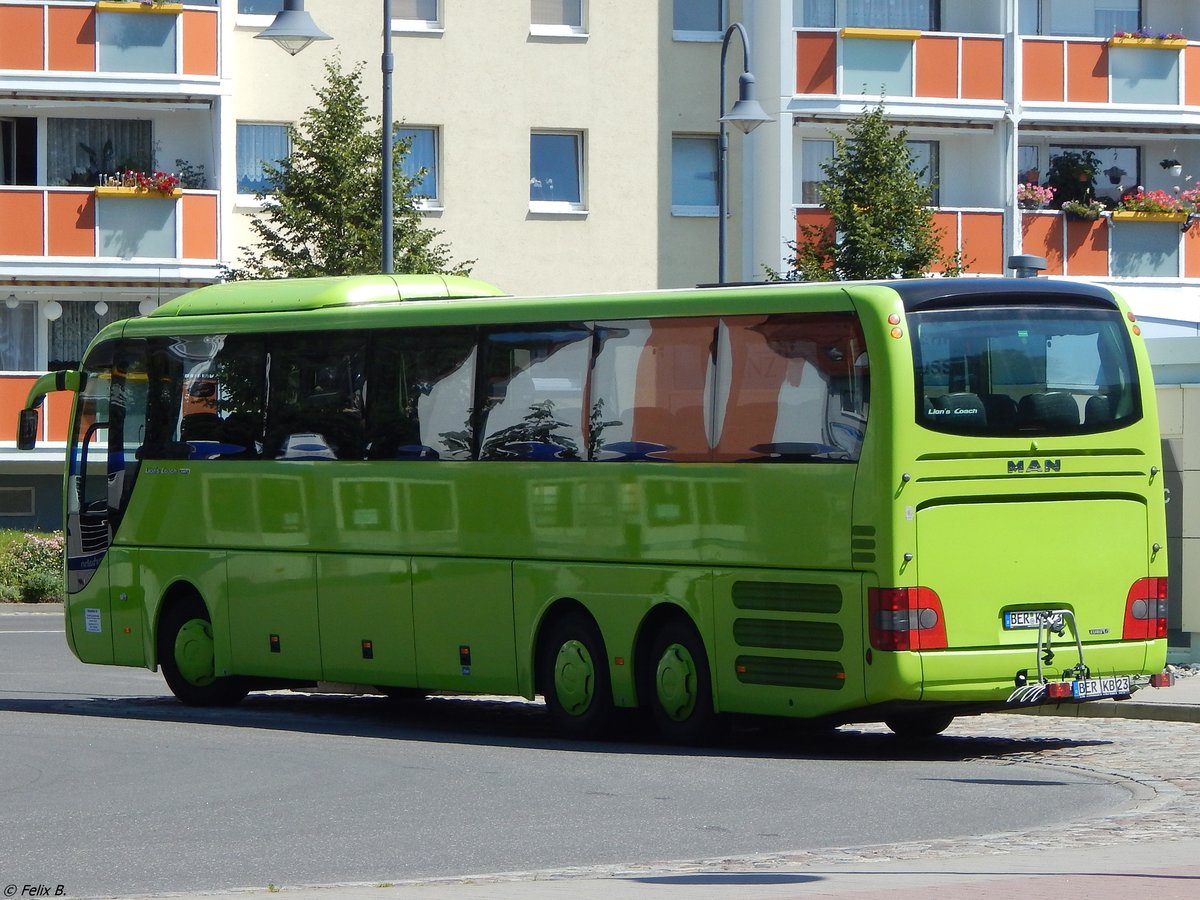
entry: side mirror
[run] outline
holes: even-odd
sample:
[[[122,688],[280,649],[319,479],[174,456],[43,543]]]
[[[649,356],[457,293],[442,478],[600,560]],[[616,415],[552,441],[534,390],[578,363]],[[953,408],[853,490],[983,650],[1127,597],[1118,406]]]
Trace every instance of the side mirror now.
[[[39,416],[37,408],[26,408],[19,411],[18,428],[18,439],[17,443],[18,449],[23,451],[35,449],[39,425]]]

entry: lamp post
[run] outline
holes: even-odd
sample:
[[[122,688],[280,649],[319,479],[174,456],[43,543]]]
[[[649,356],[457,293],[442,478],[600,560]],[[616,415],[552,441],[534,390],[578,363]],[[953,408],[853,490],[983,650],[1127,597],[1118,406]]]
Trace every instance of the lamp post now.
[[[727,181],[727,165],[728,143],[726,124],[730,123],[746,134],[765,122],[774,121],[763,109],[753,95],[756,80],[750,69],[750,45],[744,26],[738,21],[729,26],[724,35],[721,49],[720,78],[718,180],[718,283],[726,283],[726,217],[728,188]],[[744,53],[743,71],[739,78],[739,98],[727,115],[725,108],[726,84],[726,57],[731,38],[735,32],[740,35]]]
[[[391,36],[392,8],[391,0],[383,0],[383,51],[381,60],[382,82],[382,146],[381,150],[382,176],[381,202],[382,220],[382,244],[381,271],[387,275],[394,272],[393,169],[392,96],[394,61]],[[303,0],[284,0],[284,7],[268,27],[254,37],[274,41],[293,56],[315,40],[331,40],[330,36],[321,31],[304,8]]]

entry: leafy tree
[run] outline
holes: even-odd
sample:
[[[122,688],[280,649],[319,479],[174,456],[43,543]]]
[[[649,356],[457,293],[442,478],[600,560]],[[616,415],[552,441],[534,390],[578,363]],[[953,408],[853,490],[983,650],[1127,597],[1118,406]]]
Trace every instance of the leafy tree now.
[[[881,105],[868,109],[848,127],[848,137],[834,136],[835,154],[821,166],[826,178],[819,187],[822,204],[831,215],[831,225],[801,225],[799,241],[788,243],[795,255],[790,270],[782,274],[767,269],[771,278],[816,281],[917,277],[938,269],[949,275],[960,275],[966,268],[958,252],[948,256],[942,248],[939,231],[935,227],[929,189],[920,182],[926,170],[913,171],[913,155],[906,145],[907,130],[890,128]]]
[[[258,245],[242,249],[240,267],[222,267],[226,279],[301,277],[379,273],[382,255],[381,167],[381,116],[369,116],[361,87],[362,63],[346,73],[336,58],[326,63],[326,82],[316,91],[317,103],[305,111],[298,125],[289,129],[292,155],[264,168],[272,188],[255,195],[270,202],[251,222]],[[436,240],[442,232],[424,227],[413,194],[424,170],[409,178],[399,168],[410,147],[408,141],[398,141],[394,152],[394,263],[396,272],[467,274],[473,261],[452,262],[446,245]]]

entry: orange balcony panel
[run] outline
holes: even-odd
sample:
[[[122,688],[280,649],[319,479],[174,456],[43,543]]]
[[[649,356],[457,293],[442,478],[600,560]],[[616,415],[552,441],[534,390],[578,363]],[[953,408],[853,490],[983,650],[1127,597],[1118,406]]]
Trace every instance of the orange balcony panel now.
[[[958,98],[958,66],[959,62],[958,39],[954,37],[921,37],[916,43],[915,53],[916,73],[916,95],[921,97]]]
[[[976,274],[1004,274],[1004,214],[999,212],[989,213],[963,212],[961,216],[961,243],[963,260],[967,265],[970,272]]]
[[[1188,46],[1184,52],[1184,65],[1186,77],[1185,88],[1185,104],[1191,106],[1200,105],[1200,47]]]
[[[0,69],[27,70],[43,70],[43,12],[41,7],[22,7],[5,5],[0,7]]]
[[[818,227],[824,229],[827,234],[832,235],[832,218],[825,209],[801,209],[796,211],[796,223],[797,227],[796,242],[800,243],[806,240],[803,229],[807,227]]]
[[[29,390],[37,379],[38,375],[0,375],[0,441],[15,441],[17,416],[19,410],[23,408]],[[68,432],[73,394],[66,392],[55,392],[46,396],[40,409],[41,415],[38,439],[64,443]]]
[[[1024,40],[1022,44],[1024,75],[1024,101],[1052,101],[1057,102],[1063,100],[1064,69],[1063,46],[1061,42]]]
[[[934,228],[940,242],[941,252],[944,258],[952,258],[959,247],[959,214],[952,212],[934,212]]]
[[[38,191],[0,191],[0,255],[27,256],[41,256],[43,252],[43,192]]]
[[[796,94],[836,94],[837,44],[837,35],[833,32],[797,33],[796,62],[797,82],[796,80]]]
[[[1004,42],[1000,40],[973,38],[963,38],[962,43],[962,83],[961,94],[962,98],[1001,100],[1004,95]]]
[[[183,52],[183,73],[191,75],[217,75],[217,63],[218,19],[216,11],[185,10],[182,14]]]
[[[1193,227],[1186,232],[1184,238],[1184,278],[1200,278],[1200,228]]]
[[[48,7],[49,36],[48,69],[55,71],[96,71],[95,13],[93,8]]]
[[[95,240],[95,203],[93,194],[80,192],[52,192],[48,193],[47,204],[49,225],[48,234],[48,256],[94,257],[96,253]]]
[[[1047,214],[1027,213],[1022,215],[1022,253],[1045,257],[1048,264],[1045,275],[1064,275],[1063,240],[1063,216],[1059,214]]]
[[[1067,42],[1068,86],[1068,101],[1073,102],[1105,103],[1109,102],[1109,79],[1108,48],[1107,44]]]
[[[218,211],[217,196],[208,194],[185,194],[181,200],[182,208],[183,248],[182,257],[190,259],[216,259],[218,254],[217,243],[217,219]]]
[[[1073,276],[1107,276],[1109,272],[1108,260],[1109,240],[1107,221],[1101,220],[1089,221],[1070,220],[1066,222],[1066,274]]]

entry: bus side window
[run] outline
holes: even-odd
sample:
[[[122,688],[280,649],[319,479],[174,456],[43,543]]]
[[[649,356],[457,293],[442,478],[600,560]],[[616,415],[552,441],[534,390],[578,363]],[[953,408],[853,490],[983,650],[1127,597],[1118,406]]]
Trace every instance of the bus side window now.
[[[268,399],[266,437],[264,441],[264,455],[278,459],[302,460],[362,459],[365,455],[365,434],[361,390],[365,382],[366,338],[360,333],[324,333],[319,335],[279,335],[271,343],[271,395]]]

